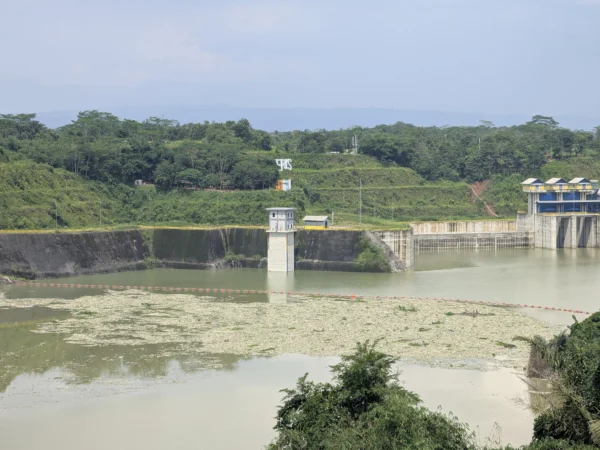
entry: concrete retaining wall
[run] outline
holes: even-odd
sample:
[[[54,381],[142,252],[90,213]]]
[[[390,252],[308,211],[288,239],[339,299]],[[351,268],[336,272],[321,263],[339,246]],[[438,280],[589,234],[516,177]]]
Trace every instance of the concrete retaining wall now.
[[[64,233],[29,234],[23,233],[0,234],[0,273],[27,278],[46,277],[62,277],[80,274],[107,273],[146,268],[143,261],[148,254],[148,248],[140,231],[117,231],[113,232],[77,233],[68,234]]]
[[[414,234],[412,229],[410,230],[378,231],[372,232],[379,237],[383,243],[385,243],[397,258],[402,262],[404,266],[403,270],[410,268],[414,266]]]
[[[522,213],[517,213],[516,230],[519,231],[530,231],[530,232],[534,231],[535,223],[535,219],[533,215]]]
[[[507,232],[503,233],[455,233],[414,235],[414,244],[415,252],[427,252],[461,250],[467,249],[474,250],[509,248],[531,248],[533,244],[532,234],[527,232]]]
[[[517,231],[517,222],[514,220],[492,220],[488,221],[467,221],[445,222],[436,222],[418,223],[410,224],[413,230],[415,235],[449,233],[487,233],[510,232]]]

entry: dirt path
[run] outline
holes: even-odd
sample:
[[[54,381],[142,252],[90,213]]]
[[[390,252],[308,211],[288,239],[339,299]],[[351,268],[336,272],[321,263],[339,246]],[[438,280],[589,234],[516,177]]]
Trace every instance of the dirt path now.
[[[476,182],[471,185],[471,201],[474,203],[479,200],[483,203],[486,209],[487,214],[491,216],[498,217],[498,216],[495,212],[493,205],[485,203],[481,197],[482,194],[487,188],[491,183],[491,180],[485,180],[480,182]]]

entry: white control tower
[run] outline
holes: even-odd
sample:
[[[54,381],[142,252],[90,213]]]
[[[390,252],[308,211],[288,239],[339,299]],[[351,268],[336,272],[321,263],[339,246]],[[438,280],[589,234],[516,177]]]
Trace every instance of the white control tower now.
[[[269,215],[268,244],[268,271],[279,272],[287,272],[294,271],[294,241],[295,231],[294,214],[295,208],[267,208]]]

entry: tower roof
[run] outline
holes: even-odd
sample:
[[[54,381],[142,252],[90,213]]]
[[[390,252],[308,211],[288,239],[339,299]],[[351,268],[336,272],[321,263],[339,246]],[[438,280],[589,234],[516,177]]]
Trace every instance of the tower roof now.
[[[582,178],[575,178],[570,181],[569,180],[569,184],[575,184],[588,183],[589,185],[590,181],[588,179],[584,178],[580,177]]]
[[[523,185],[531,185],[540,184],[544,184],[542,181],[536,178],[530,178],[521,183]]]
[[[546,180],[546,184],[567,184],[567,183],[564,179],[560,178],[552,178],[547,181]]]

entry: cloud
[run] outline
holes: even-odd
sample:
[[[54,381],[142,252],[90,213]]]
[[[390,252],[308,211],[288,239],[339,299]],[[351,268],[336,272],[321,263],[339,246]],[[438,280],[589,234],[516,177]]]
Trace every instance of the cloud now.
[[[32,14],[30,22],[20,31],[14,23],[0,32],[0,38],[19,36],[19,45],[6,46],[5,60],[13,60],[19,78],[51,85],[104,86],[135,85],[147,82],[229,82],[273,79],[279,75],[290,79],[310,75],[311,62],[270,51],[268,45],[252,43],[253,35],[259,35],[259,39],[271,39],[279,45],[294,19],[294,9],[269,1],[250,4],[220,2],[219,6],[187,8],[183,13],[176,8],[163,15],[161,10],[147,11],[141,16],[124,12],[120,15],[110,8],[94,10],[93,19],[89,18],[90,10],[48,11],[44,18]],[[35,54],[36,58],[24,58],[25,54]],[[19,9],[15,9],[15,15],[24,13]]]
[[[291,9],[280,3],[267,3],[263,2],[258,4],[242,3],[237,3],[226,7],[222,13],[223,22],[225,23],[229,31],[240,33],[272,32],[278,28],[291,14]]]

